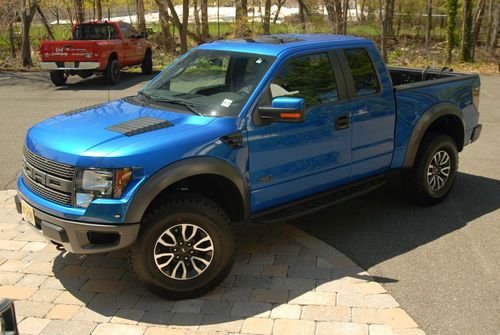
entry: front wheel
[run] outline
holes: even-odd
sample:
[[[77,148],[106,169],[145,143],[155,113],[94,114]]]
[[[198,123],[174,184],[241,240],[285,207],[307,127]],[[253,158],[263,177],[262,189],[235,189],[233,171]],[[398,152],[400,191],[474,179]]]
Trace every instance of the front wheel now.
[[[67,80],[68,77],[64,71],[58,70],[52,70],[54,71],[50,71],[50,78],[52,82],[55,86],[62,86],[66,84]]]
[[[430,132],[424,136],[417,153],[414,165],[411,169],[402,172],[402,176],[405,189],[413,200],[419,204],[426,205],[431,205],[436,204],[444,200],[450,192],[455,180],[458,164],[458,155],[456,143],[452,138],[446,135],[438,133]]]
[[[162,205],[146,217],[141,224],[142,228],[138,240],[132,249],[130,258],[131,266],[138,279],[152,291],[157,294],[172,299],[184,299],[198,296],[212,289],[226,277],[234,262],[235,257],[236,239],[228,217],[220,207],[209,199],[200,195],[182,192],[174,194]]]

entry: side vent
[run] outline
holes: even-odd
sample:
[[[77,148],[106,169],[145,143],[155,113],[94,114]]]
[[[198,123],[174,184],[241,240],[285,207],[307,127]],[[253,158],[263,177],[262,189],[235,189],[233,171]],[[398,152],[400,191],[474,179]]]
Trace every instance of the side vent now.
[[[117,132],[122,134],[126,136],[131,136],[156,130],[170,127],[174,125],[170,122],[162,119],[148,117],[140,118],[128,121],[106,128],[108,130]]]
[[[243,143],[243,137],[240,131],[235,133],[224,136],[220,138],[222,142],[223,142],[227,145],[232,148],[239,148],[244,146]]]
[[[87,111],[93,109],[103,106],[102,102],[101,104],[97,104],[85,107],[78,109],[77,109],[70,111],[64,113],[65,116],[70,116]]]

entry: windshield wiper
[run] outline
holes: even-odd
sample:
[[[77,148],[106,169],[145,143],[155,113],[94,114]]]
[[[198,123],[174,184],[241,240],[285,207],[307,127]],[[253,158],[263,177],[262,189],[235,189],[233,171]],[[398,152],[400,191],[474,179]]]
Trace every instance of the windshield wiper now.
[[[150,98],[152,99],[156,102],[160,102],[174,104],[180,105],[184,107],[188,110],[197,115],[203,116],[203,114],[198,111],[193,105],[187,102],[181,100],[175,99],[158,99]]]

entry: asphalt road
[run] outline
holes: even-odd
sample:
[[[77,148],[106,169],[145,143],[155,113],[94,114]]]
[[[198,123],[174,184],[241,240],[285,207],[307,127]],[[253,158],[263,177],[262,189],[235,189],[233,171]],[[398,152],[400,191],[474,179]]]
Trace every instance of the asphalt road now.
[[[488,334],[497,335],[500,328],[500,115],[500,77],[482,77],[481,103],[480,107],[483,132],[479,141],[467,147],[460,155],[460,173],[452,193],[444,203],[430,208],[418,207],[406,201],[396,177],[384,187],[369,194],[296,221],[292,223],[339,249],[377,278],[415,319],[428,334]],[[30,126],[50,116],[76,108],[108,100],[108,90],[103,78],[71,79],[68,86],[60,88],[53,87],[46,73],[0,73],[0,155],[3,168],[0,172],[0,189],[15,188],[16,175],[19,170],[24,136]],[[137,73],[124,73],[122,82],[109,90],[110,100],[133,94],[151,78]]]

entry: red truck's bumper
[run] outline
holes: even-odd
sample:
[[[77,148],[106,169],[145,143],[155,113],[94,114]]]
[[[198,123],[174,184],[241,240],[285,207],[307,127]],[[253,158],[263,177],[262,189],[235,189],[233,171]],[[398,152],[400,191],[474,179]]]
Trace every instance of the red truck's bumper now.
[[[40,62],[39,64],[42,69],[51,70],[71,70],[75,71],[82,70],[100,70],[101,66],[100,62]]]

